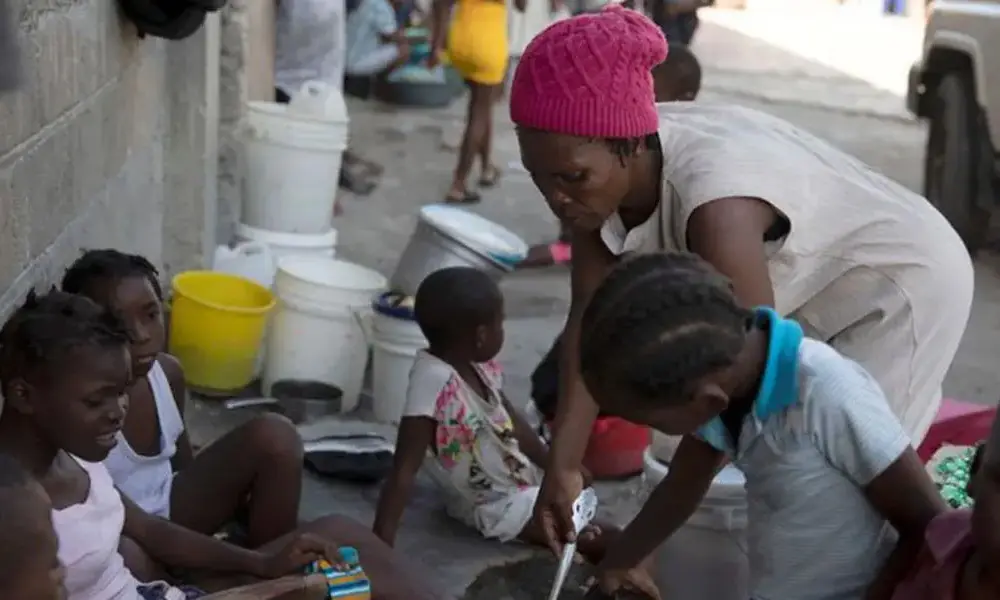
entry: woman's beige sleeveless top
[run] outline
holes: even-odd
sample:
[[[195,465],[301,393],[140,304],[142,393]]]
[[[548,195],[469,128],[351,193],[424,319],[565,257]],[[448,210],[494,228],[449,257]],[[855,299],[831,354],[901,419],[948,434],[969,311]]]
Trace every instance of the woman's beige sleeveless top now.
[[[741,107],[690,102],[659,103],[660,137],[664,158],[662,203],[648,222],[627,232],[616,214],[601,231],[604,242],[615,255],[628,251],[687,250],[686,229],[692,213],[701,206],[719,198],[744,197],[763,199],[788,219],[790,231],[784,238],[767,244],[770,272],[778,312],[798,319],[810,336],[829,342],[866,366],[886,388],[906,386],[906,390],[886,390],[891,395],[934,395],[926,389],[912,390],[911,380],[923,366],[933,371],[922,388],[939,388],[967,321],[972,292],[972,264],[961,240],[939,212],[924,199],[825,142],[773,116]],[[934,344],[937,357],[932,366],[914,358],[901,370],[901,354],[914,355],[925,342]],[[929,424],[926,405],[911,420],[911,435]],[[894,361],[879,365],[872,344],[897,355]],[[893,336],[876,328],[861,336],[850,333],[869,323],[883,325]],[[907,422],[906,406],[896,411]],[[896,368],[895,376],[878,372]]]

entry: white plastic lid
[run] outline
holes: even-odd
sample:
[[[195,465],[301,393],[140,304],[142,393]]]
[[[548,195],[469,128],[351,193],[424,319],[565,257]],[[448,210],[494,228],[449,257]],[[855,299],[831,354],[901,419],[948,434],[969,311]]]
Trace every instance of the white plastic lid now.
[[[509,230],[493,222],[478,215],[462,209],[441,204],[427,205],[421,209],[421,218],[434,227],[445,232],[473,248],[495,256],[506,257],[523,257],[527,252],[528,245],[518,236]]]

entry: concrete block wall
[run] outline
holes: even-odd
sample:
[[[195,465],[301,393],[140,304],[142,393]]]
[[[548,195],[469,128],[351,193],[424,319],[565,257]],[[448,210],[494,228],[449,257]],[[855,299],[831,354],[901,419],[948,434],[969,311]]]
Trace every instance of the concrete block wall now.
[[[221,26],[219,113],[218,207],[215,235],[217,239],[226,242],[231,240],[242,215],[242,200],[245,189],[244,159],[240,136],[245,125],[247,102],[257,100],[274,101],[274,34],[275,0],[229,0],[228,5],[220,12]]]
[[[20,90],[0,95],[0,319],[32,288],[57,282],[66,266],[85,248],[112,247],[143,254],[165,270],[165,278],[176,271],[201,265],[214,242],[216,185],[218,68],[209,58],[218,54],[218,21],[187,40],[172,42],[151,38],[139,39],[134,28],[120,16],[113,0],[8,0],[16,22],[24,78]]]

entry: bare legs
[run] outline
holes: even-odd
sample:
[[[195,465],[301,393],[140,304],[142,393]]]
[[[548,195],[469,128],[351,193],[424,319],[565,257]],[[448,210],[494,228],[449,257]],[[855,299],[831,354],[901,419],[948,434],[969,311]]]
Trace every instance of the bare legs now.
[[[263,415],[232,431],[200,452],[191,463],[175,475],[171,496],[171,521],[210,536],[245,510],[248,544],[254,548],[294,530],[298,523],[298,512],[301,489],[303,452],[301,440],[294,426],[286,419],[273,415]]]
[[[458,162],[450,189],[445,199],[446,202],[464,204],[478,202],[480,198],[478,194],[469,190],[467,182],[476,158],[480,158],[481,168],[481,184],[488,186],[496,183],[498,172],[491,162],[492,122],[492,109],[499,85],[487,85],[469,82],[470,91],[466,125],[459,151]]]

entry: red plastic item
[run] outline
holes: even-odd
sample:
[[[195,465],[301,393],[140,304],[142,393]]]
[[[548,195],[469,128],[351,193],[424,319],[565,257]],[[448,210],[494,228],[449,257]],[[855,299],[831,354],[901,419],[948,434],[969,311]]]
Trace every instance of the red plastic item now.
[[[992,424],[997,414],[997,407],[986,406],[945,398],[941,407],[925,438],[916,451],[924,463],[928,462],[939,449],[945,445],[953,445],[970,446],[986,439],[989,435]]]
[[[629,477],[641,473],[643,468],[643,453],[652,441],[649,428],[615,417],[599,417],[593,425],[582,464],[596,479],[617,479]]]

